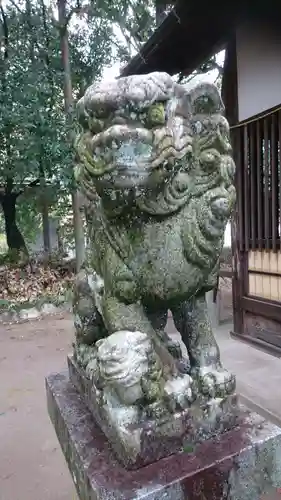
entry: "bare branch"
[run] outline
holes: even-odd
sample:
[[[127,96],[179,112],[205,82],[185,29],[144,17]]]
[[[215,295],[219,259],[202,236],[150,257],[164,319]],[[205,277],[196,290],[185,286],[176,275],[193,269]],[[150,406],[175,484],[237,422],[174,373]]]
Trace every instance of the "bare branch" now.
[[[211,70],[214,69],[216,69],[219,73],[220,77],[222,75],[223,71],[223,66],[220,66],[215,60],[213,61],[212,62],[212,66]]]
[[[22,195],[25,191],[25,190],[39,185],[40,183],[40,179],[38,178],[32,181],[28,184],[24,186],[18,191],[12,191],[15,186],[14,187],[13,178],[9,177],[6,182],[6,186],[0,186],[0,203],[7,195],[11,196],[12,195],[17,198],[18,196]]]
[[[21,14],[23,14],[23,12],[19,7],[16,2],[17,1],[11,0],[10,1],[10,2],[17,11]],[[1,3],[1,8],[2,6],[2,1]]]
[[[119,19],[117,22],[121,32],[128,46],[129,51],[131,52],[130,48],[132,47],[138,52],[140,51],[141,47],[142,44],[140,42],[139,45],[133,37],[131,32],[129,35],[126,31],[127,29],[126,25],[124,25],[122,20],[119,17]]]

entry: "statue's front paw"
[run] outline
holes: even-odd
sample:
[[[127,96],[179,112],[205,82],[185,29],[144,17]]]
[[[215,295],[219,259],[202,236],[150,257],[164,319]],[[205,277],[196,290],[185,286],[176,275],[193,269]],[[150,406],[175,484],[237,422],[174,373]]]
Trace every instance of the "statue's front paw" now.
[[[196,387],[193,382],[192,378],[187,374],[185,375],[176,377],[172,379],[167,380],[165,386],[164,392],[171,410],[173,412],[175,411],[178,405],[183,409],[188,408],[193,403],[196,398]]]
[[[201,367],[197,373],[197,378],[199,390],[203,395],[208,396],[212,398],[219,397],[224,397],[234,393],[236,385],[236,381],[235,376],[226,370],[221,367]]]

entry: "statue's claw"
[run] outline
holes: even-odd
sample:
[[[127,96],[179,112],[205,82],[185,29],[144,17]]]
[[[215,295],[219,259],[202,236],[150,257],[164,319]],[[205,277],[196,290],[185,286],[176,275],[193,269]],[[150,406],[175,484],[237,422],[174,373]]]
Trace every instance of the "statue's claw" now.
[[[200,388],[200,392],[205,395],[213,398],[218,397],[224,397],[233,393],[236,385],[235,376],[226,370],[220,367],[204,367],[199,369],[196,377]]]

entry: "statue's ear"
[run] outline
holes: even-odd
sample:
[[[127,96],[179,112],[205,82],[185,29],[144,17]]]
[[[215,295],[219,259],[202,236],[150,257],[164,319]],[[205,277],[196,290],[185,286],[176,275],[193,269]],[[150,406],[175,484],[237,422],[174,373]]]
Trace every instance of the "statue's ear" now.
[[[224,108],[218,88],[215,85],[207,83],[203,83],[198,85],[190,91],[190,99],[192,114],[203,114],[207,115],[218,114],[224,114]]]

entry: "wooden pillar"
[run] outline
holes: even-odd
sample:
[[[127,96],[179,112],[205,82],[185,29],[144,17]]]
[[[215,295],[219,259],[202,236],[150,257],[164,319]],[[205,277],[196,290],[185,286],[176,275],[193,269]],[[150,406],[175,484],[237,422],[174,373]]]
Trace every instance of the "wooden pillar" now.
[[[232,258],[233,274],[232,284],[233,304],[234,329],[235,333],[243,334],[243,318],[242,299],[245,293],[245,288],[247,281],[247,256],[245,252],[243,232],[242,212],[243,180],[243,165],[241,136],[241,132],[239,128],[232,128],[231,136],[234,158],[236,165],[236,175],[235,182],[237,193],[237,200],[231,221]],[[236,41],[234,36],[229,42],[226,48],[226,52],[222,83],[222,96],[225,106],[226,116],[231,126],[235,127],[238,122],[238,100],[237,75]]]

